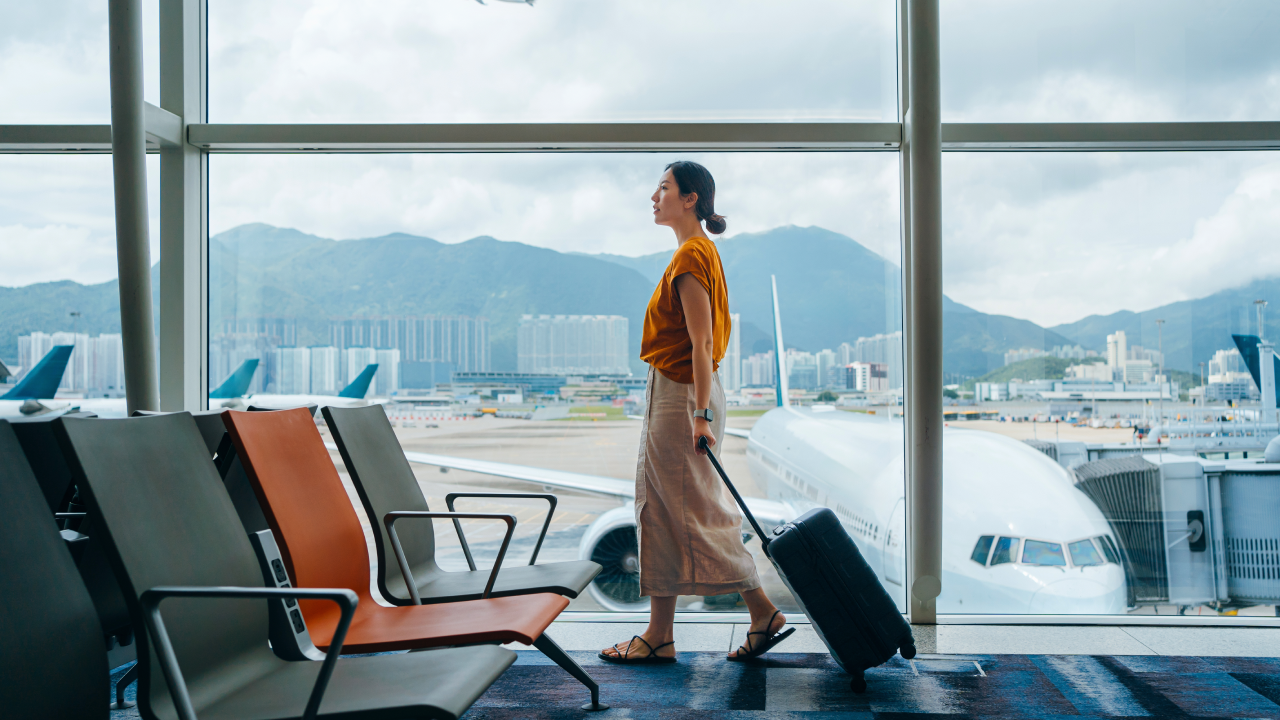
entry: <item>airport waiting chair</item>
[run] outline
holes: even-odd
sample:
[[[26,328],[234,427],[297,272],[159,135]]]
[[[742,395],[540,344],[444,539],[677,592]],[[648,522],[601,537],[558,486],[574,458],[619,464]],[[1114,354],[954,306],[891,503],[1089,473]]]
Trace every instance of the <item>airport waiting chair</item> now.
[[[490,572],[477,569],[459,522],[455,521],[455,528],[471,571],[452,572],[441,569],[435,559],[435,532],[430,518],[413,523],[400,523],[397,528],[398,540],[416,586],[417,599],[407,587],[381,519],[391,512],[427,512],[431,511],[383,408],[375,405],[349,408],[323,407],[323,414],[372,527],[378,564],[377,579],[379,591],[388,602],[398,605],[427,604],[482,597]],[[446,500],[452,513],[454,498],[525,498],[548,499],[550,507],[528,565],[502,568],[491,593],[492,597],[549,592],[576,598],[603,568],[590,560],[535,564],[555,508],[555,495],[536,493],[451,493]]]
[[[37,481],[9,423],[0,420],[0,639],[0,716],[20,718],[108,719],[107,655],[96,609],[82,582]]]
[[[583,669],[543,632],[568,604],[566,597],[550,593],[489,598],[487,588],[481,599],[403,607],[382,607],[370,595],[370,568],[368,547],[359,518],[312,417],[304,408],[268,412],[229,412],[224,419],[255,490],[295,587],[344,587],[354,591],[362,599],[345,642],[349,652],[375,652],[487,643],[518,643],[535,646],[589,688],[592,701],[583,708],[605,709],[598,701],[598,686]],[[327,647],[339,615],[329,606],[304,601],[300,607],[316,647]],[[479,518],[505,521],[508,530],[489,580],[492,588],[516,523],[513,516],[496,514],[407,512],[385,520],[391,526],[399,519],[418,521],[428,518]]]
[[[514,661],[515,653],[491,646],[337,660],[345,633],[359,601],[349,589],[264,588],[262,571],[190,413],[116,420],[60,419],[54,426],[73,474],[91,509],[102,517],[107,550],[119,576],[136,627],[139,659],[139,711],[144,718],[265,720],[269,718],[332,716],[347,718],[424,717],[457,719]],[[280,660],[268,646],[268,608],[261,600],[286,603],[331,601],[340,608],[325,662]]]
[[[48,511],[59,518],[59,525],[67,531],[64,536],[71,545],[73,560],[98,614],[99,626],[107,647],[116,656],[115,663],[122,664],[132,659],[133,626],[124,595],[115,573],[109,564],[100,527],[100,518],[85,511],[67,460],[54,432],[54,422],[60,418],[54,414],[12,420],[11,428],[46,500]],[[134,679],[130,673],[120,680],[116,701],[121,707],[126,707],[123,698],[124,689]],[[95,418],[93,413],[75,413],[60,417]]]

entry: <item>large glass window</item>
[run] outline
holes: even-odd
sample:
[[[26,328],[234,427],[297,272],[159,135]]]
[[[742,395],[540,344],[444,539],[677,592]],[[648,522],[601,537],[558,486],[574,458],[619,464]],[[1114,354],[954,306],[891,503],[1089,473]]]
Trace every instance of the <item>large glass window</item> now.
[[[1265,311],[1280,302],[1280,259],[1273,236],[1280,219],[1280,164],[1271,153],[1168,153],[949,153],[944,156],[944,359],[952,420],[945,432],[944,579],[938,612],[1066,614],[1274,613],[1280,593],[1241,585],[1257,568],[1232,562],[1229,551],[1280,532],[1275,522],[1256,528],[1240,519],[1252,491],[1233,481],[1234,472],[1265,473],[1253,464],[1276,431],[1258,391],[1258,337],[1274,339],[1276,323]],[[1006,528],[1022,538],[1021,554],[1014,539],[1000,538],[988,568],[969,560],[976,541]]]
[[[109,155],[0,155],[0,359],[12,375],[0,379],[0,395],[12,384],[22,379],[56,345],[73,345],[56,397],[40,400],[45,409],[58,410],[76,406],[105,415],[124,415],[124,382],[121,345],[111,160]],[[148,161],[153,259],[158,260],[158,156]],[[6,401],[0,415],[44,412],[40,407]]]
[[[334,395],[373,362],[380,366],[366,397],[385,405],[406,450],[590,475],[612,483],[623,497],[556,489],[562,499],[540,559],[595,558],[607,570],[574,610],[639,609],[633,512],[624,495],[633,493],[647,368],[638,358],[644,308],[675,247],[670,230],[652,223],[650,198],[669,156],[651,154],[214,156],[210,172],[210,379],[215,387],[246,360],[260,361],[243,399],[212,397],[209,404],[271,404],[284,395]],[[727,469],[769,527],[819,504],[834,508],[896,595],[902,598],[902,387],[898,157],[890,153],[724,153],[683,155],[708,165],[717,180],[716,206],[731,228],[718,243],[728,282],[734,334],[719,374],[729,401],[728,426],[752,437],[726,436],[718,444]],[[422,488],[433,507],[449,492],[480,488],[530,490],[525,481],[416,464]],[[770,277],[776,275],[786,344],[784,362],[798,414],[774,411],[776,375]],[[470,502],[516,512],[521,521],[510,562],[526,562],[545,507]],[[749,542],[771,595],[786,608],[797,609],[752,537]],[[743,610],[738,596],[682,598],[682,610]],[[448,567],[466,567],[451,527],[441,526],[438,546]],[[493,554],[503,535],[497,526],[469,530],[472,547]],[[802,450],[797,440],[824,439]]]
[[[941,3],[941,57],[943,118],[944,122],[1083,122],[1280,120],[1280,19],[1280,8],[1268,0],[1249,0],[1225,5],[1197,0],[1090,0],[1068,3],[1022,2],[1015,0]]]
[[[210,117],[213,122],[514,122],[761,120],[847,120],[897,121],[895,3],[884,0],[714,3],[642,0],[603,3],[590,0],[544,0],[535,4],[450,0],[428,3],[388,0],[356,5],[328,0],[296,0],[269,5],[241,0],[210,1]]]
[[[49,0],[30,3],[6,3],[0,29],[0,99],[0,123],[28,124],[45,123],[110,123],[110,91],[108,54],[107,3],[84,0]],[[159,105],[159,69],[158,0],[142,0],[144,44],[144,92],[147,102]]]

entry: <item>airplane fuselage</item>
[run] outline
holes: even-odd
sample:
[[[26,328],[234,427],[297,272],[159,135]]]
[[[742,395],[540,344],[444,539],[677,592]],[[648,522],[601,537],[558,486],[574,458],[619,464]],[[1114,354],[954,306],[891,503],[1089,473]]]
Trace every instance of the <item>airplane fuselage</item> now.
[[[1120,614],[1126,611],[1127,593],[1122,566],[1103,557],[1112,532],[1098,508],[1075,487],[1067,471],[1032,447],[997,434],[948,428],[944,433],[944,505],[942,594],[938,599],[938,612],[957,614]],[[905,608],[904,555],[904,442],[902,422],[828,408],[779,407],[762,416],[751,430],[747,455],[752,474],[771,499],[788,503],[801,512],[821,505],[834,510],[892,596]],[[981,563],[973,558],[982,551],[984,536],[990,539]]]

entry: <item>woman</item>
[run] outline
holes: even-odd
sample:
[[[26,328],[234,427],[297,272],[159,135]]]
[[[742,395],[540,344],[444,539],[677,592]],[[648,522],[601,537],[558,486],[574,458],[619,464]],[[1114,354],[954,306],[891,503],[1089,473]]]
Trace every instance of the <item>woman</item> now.
[[[677,595],[741,594],[749,609],[752,623],[745,643],[728,655],[730,661],[757,657],[794,631],[780,632],[786,620],[763,591],[753,558],[743,545],[739,511],[697,442],[702,437],[713,447],[724,428],[724,394],[715,371],[726,352],[730,329],[726,284],[718,252],[702,228],[719,235],[727,229],[725,219],[714,211],[715,182],[705,166],[682,160],[668,165],[652,198],[655,223],[671,227],[679,245],[649,303],[644,323],[641,358],[650,364],[646,410],[637,469],[635,505],[640,553],[640,594],[651,598],[651,620],[644,634],[605,649],[598,655],[606,661],[629,664],[675,663],[673,627]]]

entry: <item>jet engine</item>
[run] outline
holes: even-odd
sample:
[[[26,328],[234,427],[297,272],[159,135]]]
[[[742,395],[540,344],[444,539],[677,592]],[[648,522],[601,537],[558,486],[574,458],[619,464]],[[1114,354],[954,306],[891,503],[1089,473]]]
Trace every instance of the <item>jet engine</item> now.
[[[580,558],[592,560],[604,568],[588,588],[592,598],[604,608],[611,611],[645,611],[649,606],[648,598],[640,598],[638,538],[636,528],[634,503],[629,502],[622,506],[608,511],[599,516],[583,536],[580,546]]]

